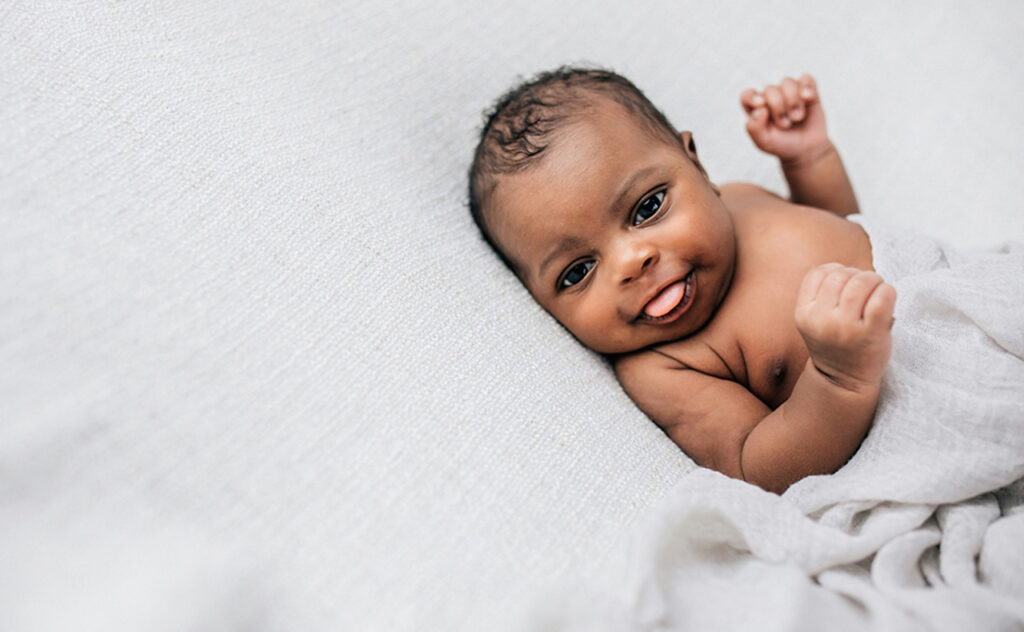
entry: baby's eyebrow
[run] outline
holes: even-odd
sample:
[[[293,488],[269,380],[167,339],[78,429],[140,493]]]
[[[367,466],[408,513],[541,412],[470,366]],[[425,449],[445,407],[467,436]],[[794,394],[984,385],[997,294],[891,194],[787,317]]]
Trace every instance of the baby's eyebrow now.
[[[608,207],[608,214],[614,216],[617,211],[626,203],[627,199],[634,188],[642,181],[660,168],[655,165],[651,165],[635,172],[631,175],[622,187],[613,204]]]
[[[545,270],[551,263],[566,251],[580,248],[584,245],[583,241],[577,237],[567,236],[563,236],[556,247],[551,251],[540,265],[538,270],[537,277],[540,278],[544,277]]]

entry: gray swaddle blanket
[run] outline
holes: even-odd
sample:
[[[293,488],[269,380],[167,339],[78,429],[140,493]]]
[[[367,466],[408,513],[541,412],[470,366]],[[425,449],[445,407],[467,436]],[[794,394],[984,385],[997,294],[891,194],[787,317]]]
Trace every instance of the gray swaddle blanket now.
[[[694,472],[638,524],[626,562],[611,565],[604,593],[593,607],[556,615],[565,627],[604,629],[819,629],[826,620],[830,629],[1024,629],[1024,309],[1024,246],[1016,244],[970,255],[870,218],[855,217],[870,234],[876,270],[898,290],[892,354],[873,427],[855,456],[834,475],[805,478],[779,497],[705,469]]]

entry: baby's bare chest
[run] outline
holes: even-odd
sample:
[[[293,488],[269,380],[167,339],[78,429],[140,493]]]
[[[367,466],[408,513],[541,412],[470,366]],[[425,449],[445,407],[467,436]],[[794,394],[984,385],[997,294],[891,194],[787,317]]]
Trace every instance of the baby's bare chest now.
[[[807,224],[805,217],[798,216],[791,222],[767,223],[767,228],[738,226],[739,248],[736,271],[726,297],[707,326],[688,338],[664,345],[662,350],[694,370],[742,384],[773,410],[788,398],[808,359],[807,348],[796,326],[794,315],[799,290],[805,274],[818,265],[834,261],[860,268],[871,267],[870,245],[860,228],[839,218],[827,217],[825,222]]]
[[[795,325],[794,313],[798,283],[795,288],[790,280],[776,277],[771,284],[745,287],[723,304],[709,325],[693,336],[662,346],[659,350],[691,369],[716,377],[741,383],[773,410],[789,397],[808,357],[806,346]]]

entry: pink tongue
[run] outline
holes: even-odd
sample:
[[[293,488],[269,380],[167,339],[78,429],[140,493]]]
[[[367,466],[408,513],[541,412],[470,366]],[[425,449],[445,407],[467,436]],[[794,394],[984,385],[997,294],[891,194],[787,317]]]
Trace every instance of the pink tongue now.
[[[685,292],[685,281],[679,281],[667,287],[649,302],[644,309],[644,313],[650,317],[655,318],[661,317],[669,312],[678,305]]]

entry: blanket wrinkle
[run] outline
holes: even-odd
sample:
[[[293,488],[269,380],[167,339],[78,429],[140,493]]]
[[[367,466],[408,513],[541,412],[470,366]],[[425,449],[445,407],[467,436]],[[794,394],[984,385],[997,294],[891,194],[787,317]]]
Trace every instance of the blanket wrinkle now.
[[[982,582],[1003,595],[1020,599],[1024,592],[1024,575],[1019,570],[1024,567],[1024,549],[1021,545],[1024,540],[1024,513],[1017,513],[993,522],[987,529],[978,558],[979,577]]]
[[[941,541],[941,534],[934,524],[928,524],[912,531],[899,535],[883,545],[874,556],[870,574],[871,580],[879,589],[914,588],[926,588],[929,584],[928,580],[920,573],[919,565],[924,563],[924,558],[927,552]]]
[[[999,508],[994,496],[989,493],[956,505],[944,505],[936,510],[936,516],[942,535],[940,547],[943,553],[939,560],[939,567],[943,580],[951,586],[977,584],[977,571],[974,559],[980,551],[984,535],[989,525],[999,517]]]
[[[903,630],[909,632],[923,631],[928,630],[924,623],[884,597],[872,587],[867,571],[857,565],[845,565],[824,571],[817,576],[818,583],[823,587],[845,598],[852,607],[863,614],[867,629]],[[832,628],[836,629],[859,629],[857,628]]]

